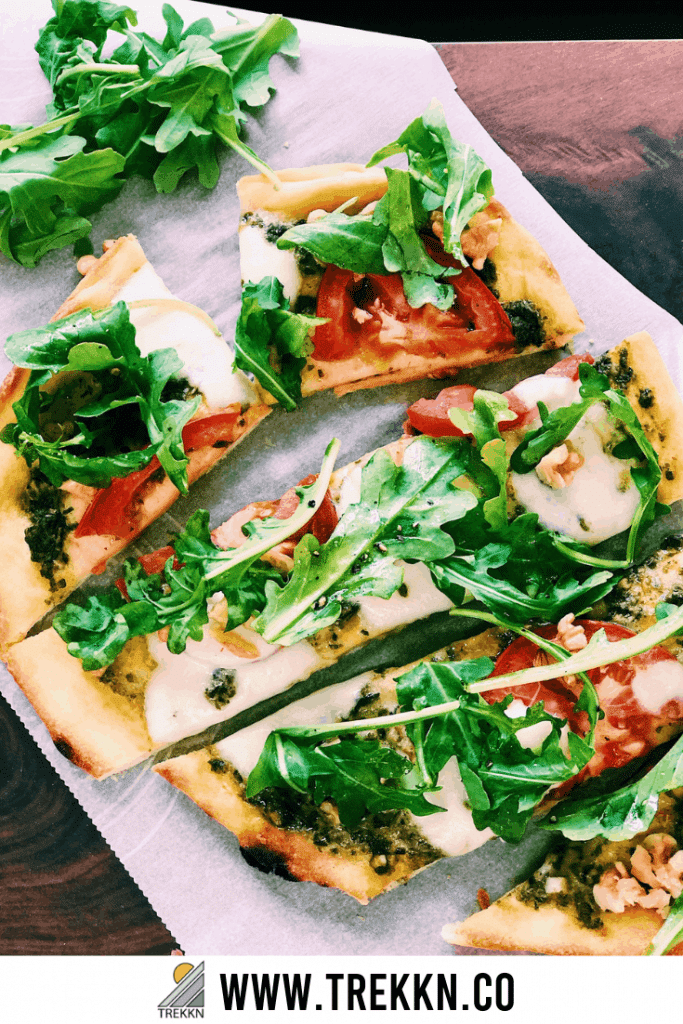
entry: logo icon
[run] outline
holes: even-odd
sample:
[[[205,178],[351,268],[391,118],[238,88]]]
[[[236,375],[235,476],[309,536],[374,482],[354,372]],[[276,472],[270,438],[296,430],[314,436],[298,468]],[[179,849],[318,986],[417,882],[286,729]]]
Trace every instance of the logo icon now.
[[[196,966],[184,962],[176,966],[173,972],[173,976],[176,986],[158,1005],[160,1017],[165,1018],[204,1018],[204,962]]]

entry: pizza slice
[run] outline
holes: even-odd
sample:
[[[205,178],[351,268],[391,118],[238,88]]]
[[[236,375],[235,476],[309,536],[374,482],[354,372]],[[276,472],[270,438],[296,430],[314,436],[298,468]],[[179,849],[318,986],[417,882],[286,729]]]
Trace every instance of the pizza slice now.
[[[237,364],[254,372],[267,391],[289,408],[303,395],[333,387],[337,393],[424,378],[450,376],[459,369],[566,344],[585,327],[546,252],[493,195],[491,172],[470,147],[452,140],[441,108],[436,102],[393,143],[376,153],[367,167],[350,163],[279,170],[279,188],[259,174],[238,181],[243,306],[236,337]],[[279,319],[289,310],[314,325],[313,342],[293,347],[291,337],[279,333]],[[378,168],[375,163],[401,151],[408,156],[408,171]]]
[[[577,407],[580,421],[589,414],[604,449],[592,458],[614,481],[612,535],[632,525],[627,547],[636,551],[642,526],[651,521],[662,472],[632,406],[589,364],[570,358],[547,375],[529,379],[530,396],[549,383],[570,405],[559,405],[548,415],[564,417],[564,435],[557,434],[555,418],[536,428],[537,413],[512,395],[478,392],[472,400],[472,410],[451,410],[473,441],[409,436],[334,473],[329,452],[318,477],[306,478],[279,500],[254,501],[211,534],[208,513],[197,512],[172,545],[154,558],[128,562],[121,588],[91,596],[83,607],[68,604],[55,618],[55,626],[13,647],[8,666],[65,753],[94,776],[120,770],[188,736],[195,736],[327,667],[370,640],[436,612],[446,612],[475,595],[493,612],[523,623],[533,617],[552,620],[584,610],[613,588],[628,560],[600,559],[589,545],[575,543],[540,524],[538,513],[516,507],[508,524],[506,435],[511,455],[539,430],[551,433],[554,445],[573,432]],[[652,380],[657,409],[667,410],[667,391]],[[575,470],[578,490],[582,474],[596,467]],[[562,498],[571,488],[548,490]],[[678,473],[666,485],[682,485]],[[48,685],[43,666],[53,667]]]
[[[679,608],[665,630],[660,623],[639,634],[614,623],[564,617],[559,624],[531,630],[506,624],[437,652],[430,660],[381,674],[369,674],[306,698],[205,749],[171,759],[154,768],[236,836],[250,861],[293,878],[339,888],[364,903],[442,857],[466,854],[496,835],[513,842],[521,840],[530,818],[577,784],[659,748],[683,729],[683,670],[674,636],[683,618]],[[528,948],[528,929],[517,945],[508,937],[516,922],[505,906],[509,929],[497,928],[502,948]],[[651,562],[667,573],[674,551],[664,550]],[[558,656],[573,675],[558,679]],[[680,760],[683,740],[679,739],[669,757]],[[592,642],[601,629],[606,633],[602,645]],[[466,935],[469,922],[456,934]]]
[[[558,955],[642,955],[649,950],[683,888],[683,854],[679,849],[681,830],[681,792],[660,794],[657,812],[648,828],[616,843],[597,838],[584,842],[560,840],[532,876],[495,902],[463,922],[444,926],[442,933],[445,940],[453,945],[503,951],[519,950]],[[675,955],[683,955],[683,944],[679,943],[669,951]]]
[[[85,256],[78,263],[84,277],[47,326],[14,334],[5,347],[14,364],[0,391],[2,508],[4,569],[0,582],[0,650],[5,653],[50,607],[59,602],[89,573],[102,571],[108,558],[120,551],[269,412],[259,388],[232,367],[232,353],[207,315],[195,307],[174,298],[151,266],[134,236],[104,243],[103,257]]]

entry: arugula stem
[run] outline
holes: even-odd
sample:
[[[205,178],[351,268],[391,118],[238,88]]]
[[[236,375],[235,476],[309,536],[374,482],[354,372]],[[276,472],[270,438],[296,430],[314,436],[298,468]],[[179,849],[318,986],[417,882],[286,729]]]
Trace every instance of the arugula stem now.
[[[56,81],[56,85],[62,82],[66,79],[77,75],[98,72],[110,73],[134,76],[141,76],[140,68],[136,64],[128,65],[113,63],[99,63],[93,62],[76,65],[61,72]]]
[[[561,662],[545,666],[534,667],[472,684],[467,687],[469,693],[477,693],[507,687],[512,684],[541,682],[569,675],[573,675],[630,658],[647,651],[683,629],[683,607],[679,607],[676,611],[633,637],[614,642],[603,641],[595,643],[595,638],[581,651]]]
[[[236,138],[232,138],[220,130],[218,126],[214,124],[214,131],[224,143],[227,146],[234,150],[250,163],[271,182],[275,189],[279,191],[282,184],[281,180],[270,166],[258,157],[251,149]]]
[[[81,116],[80,110],[73,113],[69,114],[18,133],[0,141],[0,152],[16,147],[20,146],[34,138],[67,125],[72,126]]]
[[[397,725],[418,723],[424,720],[440,717],[458,709],[460,705],[459,699],[417,711],[409,711],[394,715],[312,726],[296,726],[276,730],[279,735],[306,737],[323,737],[381,729],[392,728]]]
[[[633,552],[631,552],[631,557],[626,559],[618,560],[605,559],[579,552],[563,543],[558,538],[553,538],[553,542],[556,548],[564,555],[572,560],[584,564],[607,569],[627,569],[633,564]],[[633,544],[629,536],[629,549],[634,548],[637,537],[637,532],[632,530]]]
[[[226,552],[227,558],[219,560],[217,565],[204,576],[209,581],[223,574],[227,569],[245,560],[245,552],[250,562],[256,559],[306,524],[314,516],[321,504],[329,485],[330,478],[341,443],[336,437],[328,444],[318,478],[315,483],[307,492],[310,496],[312,488],[316,497],[309,497],[305,504],[301,503],[288,519],[282,521],[282,535],[275,536],[273,532],[266,534],[260,541],[247,543]]]

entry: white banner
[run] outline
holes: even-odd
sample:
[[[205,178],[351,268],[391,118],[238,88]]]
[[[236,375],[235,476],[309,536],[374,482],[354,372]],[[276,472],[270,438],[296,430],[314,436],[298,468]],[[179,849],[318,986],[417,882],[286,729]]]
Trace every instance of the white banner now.
[[[625,1019],[650,1019],[660,1011],[676,1011],[680,1000],[674,960],[636,958],[542,958],[499,956],[485,960],[462,957],[183,957],[96,957],[60,958],[40,957],[0,958],[3,986],[2,1020],[59,1024],[94,1021],[98,1024],[151,1024],[159,1020],[203,1020],[212,1024],[222,1021],[289,1020],[298,1013],[321,1020],[386,1020],[389,1013],[419,1020],[462,1019],[546,1024],[556,1024]]]

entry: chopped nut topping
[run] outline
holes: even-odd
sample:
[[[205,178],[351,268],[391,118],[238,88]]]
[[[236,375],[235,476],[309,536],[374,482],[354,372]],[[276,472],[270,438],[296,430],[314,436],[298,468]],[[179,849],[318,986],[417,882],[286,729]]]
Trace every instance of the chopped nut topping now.
[[[594,898],[601,909],[622,914],[628,906],[639,906],[646,909],[656,909],[663,918],[667,916],[671,900],[677,898],[683,890],[683,851],[677,851],[677,842],[672,836],[662,833],[651,833],[637,846],[631,856],[630,872],[621,861],[607,870],[593,889]]]
[[[586,637],[584,627],[579,625],[574,624],[574,617],[573,613],[568,613],[559,622],[557,627],[558,633],[557,640],[567,651],[574,652],[581,650],[587,646],[588,641]]]
[[[472,260],[474,269],[482,270],[486,260],[498,244],[502,223],[502,217],[493,218],[488,211],[484,210],[475,214],[468,223],[468,229],[463,232],[461,238],[461,243],[464,254]],[[433,229],[436,233],[436,225],[432,224]]]
[[[577,452],[570,449],[566,442],[546,454],[536,466],[536,473],[541,482],[554,489],[562,489],[571,483],[577,470],[584,464],[584,458]]]

